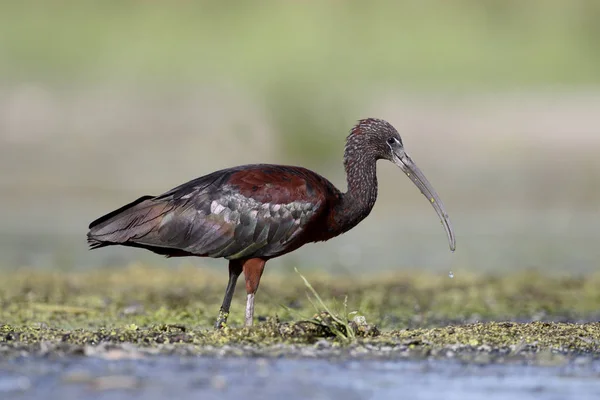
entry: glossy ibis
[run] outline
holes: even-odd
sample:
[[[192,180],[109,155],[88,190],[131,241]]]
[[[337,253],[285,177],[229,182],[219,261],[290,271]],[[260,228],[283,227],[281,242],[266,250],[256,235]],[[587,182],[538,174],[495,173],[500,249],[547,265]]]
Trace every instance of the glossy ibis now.
[[[226,323],[238,276],[244,272],[247,295],[245,325],[252,326],[255,296],[265,264],[268,260],[292,251],[309,242],[325,241],[348,231],[369,215],[375,203],[377,195],[376,161],[384,158],[397,165],[414,183],[428,199],[440,217],[447,234],[451,251],[455,249],[454,232],[442,202],[433,188],[405,151],[401,138],[396,129],[385,120],[369,118],[361,120],[353,127],[347,138],[343,160],[347,178],[347,193],[342,193],[328,180],[316,173],[301,167],[264,164],[245,165],[217,171],[186,183],[158,196],[144,196],[92,222],[87,237],[91,248],[120,245],[143,248],[168,257],[189,256],[224,258],[229,260],[229,278],[224,298],[216,324],[217,329]]]

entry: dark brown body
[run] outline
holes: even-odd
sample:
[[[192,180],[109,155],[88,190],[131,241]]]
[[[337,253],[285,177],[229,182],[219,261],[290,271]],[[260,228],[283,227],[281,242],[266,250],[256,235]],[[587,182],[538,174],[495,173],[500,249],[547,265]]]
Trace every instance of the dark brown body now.
[[[169,257],[184,256],[221,257],[233,260],[259,257],[266,260],[293,251],[305,243],[326,240],[342,232],[331,217],[340,197],[340,192],[325,178],[304,168],[263,164],[256,164],[222,170],[189,182],[158,196],[145,196],[91,223],[88,240],[93,248],[117,244],[144,248]]]
[[[244,272],[247,294],[253,296],[257,289],[267,260],[290,252],[309,242],[324,241],[342,233],[343,229],[333,217],[341,199],[341,193],[325,178],[305,168],[279,165],[257,164],[221,170],[186,183],[158,196],[145,196],[92,222],[89,227],[88,240],[92,248],[116,245],[144,248],[168,257],[192,256],[207,257],[222,257],[230,260],[229,269],[230,276],[227,293],[221,313],[219,326],[225,321],[238,275]]]
[[[437,211],[446,227],[452,250],[454,249],[454,234],[440,199],[420,171],[404,151],[402,141],[397,131],[388,122],[377,119],[363,119],[354,126],[347,140],[344,155],[344,166],[347,174],[348,192],[342,193],[330,182],[318,174],[301,167],[264,164],[247,165],[217,171],[186,183],[158,196],[145,196],[92,222],[89,227],[88,240],[92,248],[119,245],[144,248],[169,257],[190,256],[224,258],[229,260],[229,280],[217,327],[225,323],[238,276],[244,271],[247,292],[246,325],[252,325],[254,297],[267,260],[290,252],[307,243],[328,240],[353,228],[369,214],[375,203],[377,195],[376,161],[384,158],[397,164],[421,190]]]

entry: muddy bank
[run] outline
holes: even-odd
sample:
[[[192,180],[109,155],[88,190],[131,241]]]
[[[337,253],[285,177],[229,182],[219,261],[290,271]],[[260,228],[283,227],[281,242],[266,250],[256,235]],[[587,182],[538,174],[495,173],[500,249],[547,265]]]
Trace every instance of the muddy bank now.
[[[92,356],[107,359],[141,359],[152,355],[274,357],[377,359],[405,359],[446,358],[478,363],[515,362],[525,361],[545,365],[560,365],[575,359],[588,360],[600,358],[600,323],[577,324],[565,323],[482,323],[437,328],[380,332],[372,327],[365,338],[362,334],[351,340],[345,340],[333,334],[329,328],[309,321],[289,324],[269,321],[250,329],[228,329],[218,332],[207,330],[189,330],[184,326],[159,325],[146,328],[132,327],[92,330],[74,330],[4,326],[0,327],[0,353],[4,357],[43,356]]]
[[[312,274],[306,277],[323,302],[318,300],[297,274],[267,276],[257,298],[257,322],[254,328],[242,328],[244,292],[240,289],[235,298],[228,328],[214,332],[212,325],[220,304],[224,282],[218,272],[193,268],[165,269],[131,266],[130,267],[81,272],[56,272],[20,271],[8,273],[0,284],[0,351],[4,356],[91,355],[103,357],[143,357],[154,354],[225,356],[396,358],[453,358],[476,362],[527,360],[542,363],[557,363],[582,356],[592,359],[600,356],[600,324],[597,320],[600,298],[595,289],[600,281],[600,275],[573,277],[543,275],[532,271],[502,276],[478,275],[462,272],[453,279],[423,272],[409,272],[360,280],[349,277],[336,277]]]

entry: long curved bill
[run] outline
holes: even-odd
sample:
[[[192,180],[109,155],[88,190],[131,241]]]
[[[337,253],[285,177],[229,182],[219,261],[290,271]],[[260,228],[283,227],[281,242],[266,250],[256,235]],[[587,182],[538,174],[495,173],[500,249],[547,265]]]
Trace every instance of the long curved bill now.
[[[403,171],[420,190],[425,197],[429,200],[438,215],[439,216],[447,234],[451,251],[455,251],[456,246],[454,230],[444,206],[440,198],[422,172],[405,152],[402,152],[401,156],[395,153],[393,159],[394,163]]]

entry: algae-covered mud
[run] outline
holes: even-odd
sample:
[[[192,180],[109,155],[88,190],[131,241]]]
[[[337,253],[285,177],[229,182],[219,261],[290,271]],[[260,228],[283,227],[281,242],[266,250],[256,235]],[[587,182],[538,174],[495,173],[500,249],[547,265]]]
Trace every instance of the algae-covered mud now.
[[[254,328],[242,328],[245,295],[242,284],[236,294],[228,327],[216,332],[212,327],[221,302],[227,273],[188,266],[174,269],[131,266],[90,271],[64,272],[21,271],[6,273],[0,283],[0,352],[6,357],[50,355],[92,355],[110,358],[133,358],[157,354],[171,354],[216,356],[229,355],[354,358],[450,358],[481,363],[529,360],[536,363],[555,365],[580,356],[595,358],[600,355],[600,323],[596,322],[600,308],[600,274],[575,277],[547,276],[532,271],[503,276],[477,275],[458,271],[452,280],[447,275],[412,271],[405,271],[378,277],[307,275],[308,286],[299,274],[267,273],[257,296]]]

